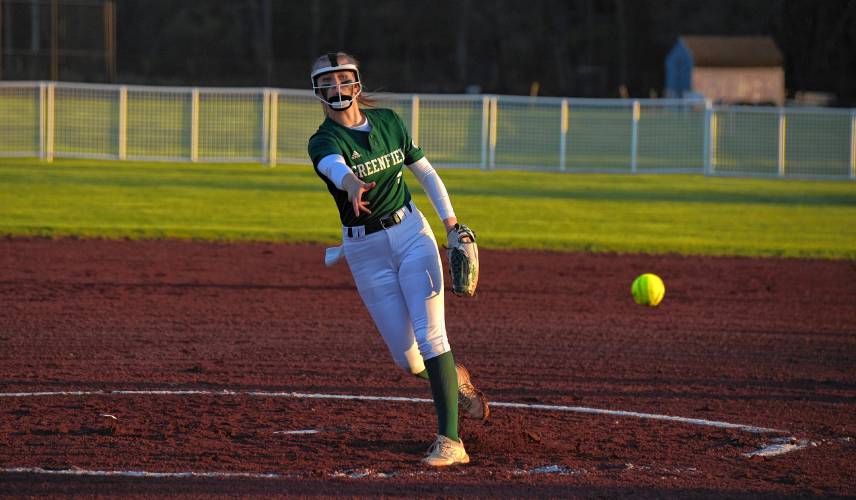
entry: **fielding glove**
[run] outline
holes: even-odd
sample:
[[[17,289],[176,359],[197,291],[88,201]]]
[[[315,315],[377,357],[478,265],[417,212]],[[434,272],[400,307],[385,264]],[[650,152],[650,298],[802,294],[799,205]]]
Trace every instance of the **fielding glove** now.
[[[475,295],[479,274],[479,259],[475,233],[469,228],[462,224],[457,224],[447,234],[448,241],[447,254],[452,283],[452,290],[455,295],[469,297]]]

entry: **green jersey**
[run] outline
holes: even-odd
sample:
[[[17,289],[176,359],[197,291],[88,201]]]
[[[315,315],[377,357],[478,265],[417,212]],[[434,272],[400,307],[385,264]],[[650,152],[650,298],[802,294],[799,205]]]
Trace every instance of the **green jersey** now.
[[[371,133],[349,129],[327,117],[309,141],[308,151],[317,175],[325,182],[338,208],[343,226],[360,226],[387,216],[411,201],[411,195],[404,181],[402,169],[404,165],[413,163],[425,156],[419,147],[414,145],[408,130],[401,119],[394,111],[387,109],[362,110],[371,126]],[[354,174],[364,182],[377,182],[376,186],[362,196],[369,204],[370,214],[361,213],[357,218],[346,192],[337,188],[333,182],[318,170],[318,165],[322,158],[332,154],[340,154]]]

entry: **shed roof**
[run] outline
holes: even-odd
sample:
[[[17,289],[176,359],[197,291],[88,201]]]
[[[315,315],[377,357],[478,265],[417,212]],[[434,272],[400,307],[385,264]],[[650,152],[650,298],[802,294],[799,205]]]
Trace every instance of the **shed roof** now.
[[[772,38],[765,36],[683,36],[679,38],[691,52],[695,67],[761,67],[782,66],[783,58],[781,53]]]

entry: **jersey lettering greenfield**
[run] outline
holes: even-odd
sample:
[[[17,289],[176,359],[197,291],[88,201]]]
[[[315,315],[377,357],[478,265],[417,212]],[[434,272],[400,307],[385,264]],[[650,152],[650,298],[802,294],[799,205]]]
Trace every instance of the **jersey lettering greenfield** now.
[[[343,226],[360,226],[387,216],[411,201],[411,194],[403,179],[402,168],[421,159],[424,155],[421,149],[415,146],[407,129],[400,117],[393,110],[377,108],[363,110],[371,127],[371,132],[356,131],[343,126],[327,117],[309,141],[308,151],[317,175],[324,181],[337,206]],[[365,182],[377,182],[376,187],[364,194],[363,199],[369,202],[370,214],[361,213],[359,217],[354,216],[352,205],[348,200],[346,192],[337,188],[332,181],[318,171],[318,165],[321,159],[330,154],[340,154],[355,175]]]
[[[364,179],[368,176],[380,171],[396,165],[403,165],[405,156],[400,148],[392,152],[375,159],[351,167],[352,170],[359,178]]]

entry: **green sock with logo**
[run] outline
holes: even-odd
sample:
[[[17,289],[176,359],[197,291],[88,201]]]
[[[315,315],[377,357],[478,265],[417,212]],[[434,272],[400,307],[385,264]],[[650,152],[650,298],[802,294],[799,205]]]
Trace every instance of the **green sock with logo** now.
[[[458,434],[458,385],[457,372],[451,351],[425,361],[426,370],[428,375],[438,420],[439,434],[443,435],[456,441],[460,441]]]

